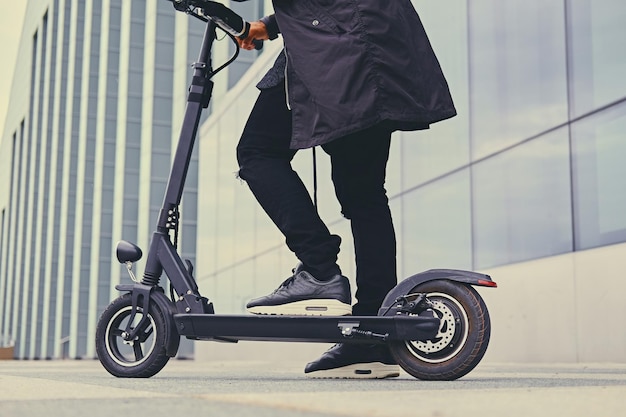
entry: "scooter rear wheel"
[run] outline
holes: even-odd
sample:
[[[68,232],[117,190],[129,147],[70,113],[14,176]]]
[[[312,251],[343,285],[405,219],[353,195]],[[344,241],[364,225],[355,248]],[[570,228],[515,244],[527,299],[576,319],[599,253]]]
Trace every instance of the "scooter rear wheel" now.
[[[150,303],[147,319],[134,340],[125,340],[124,336],[128,323],[132,319],[131,329],[140,324],[145,312],[139,307],[136,316],[132,318],[132,294],[124,294],[112,302],[102,314],[96,328],[96,351],[99,359],[104,368],[111,374],[117,377],[147,378],[156,374],[165,366],[169,359],[166,352],[168,329],[168,323],[163,313],[156,303]]]
[[[401,341],[389,343],[391,352],[398,363],[406,372],[419,379],[426,380],[455,380],[465,375],[475,368],[486,352],[490,338],[490,319],[485,303],[472,286],[447,280],[437,280],[418,285],[410,293],[425,293],[434,306],[433,311],[442,319],[437,336],[431,340],[421,341]]]

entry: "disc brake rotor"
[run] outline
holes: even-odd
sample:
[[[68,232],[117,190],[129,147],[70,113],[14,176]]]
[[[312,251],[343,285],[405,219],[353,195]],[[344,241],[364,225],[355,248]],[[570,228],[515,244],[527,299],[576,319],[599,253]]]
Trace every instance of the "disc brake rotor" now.
[[[454,337],[456,329],[456,320],[453,313],[450,308],[440,301],[432,301],[435,312],[441,321],[437,335],[433,339],[426,341],[416,341],[412,343],[418,350],[427,353],[439,352],[448,346]]]
[[[466,342],[469,334],[469,323],[467,315],[462,305],[455,298],[450,295],[445,293],[436,292],[426,295],[433,305],[432,308],[440,319],[440,326],[437,334],[433,339],[422,341],[406,341],[407,348],[412,355],[425,362],[430,363],[442,363],[452,358],[462,349]]]

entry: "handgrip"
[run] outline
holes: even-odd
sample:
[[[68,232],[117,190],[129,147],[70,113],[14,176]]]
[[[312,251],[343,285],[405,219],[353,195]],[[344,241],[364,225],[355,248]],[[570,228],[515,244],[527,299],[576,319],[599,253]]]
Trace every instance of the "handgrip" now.
[[[205,15],[209,16],[221,28],[234,36],[240,37],[247,32],[246,27],[250,26],[243,18],[233,11],[222,4],[211,1],[207,1],[201,6],[204,11]]]
[[[202,8],[206,17],[212,20],[215,24],[228,33],[235,37],[242,39],[246,37],[250,26],[244,19],[232,10],[224,5],[210,0],[171,0],[177,10],[184,11],[191,7],[195,7]],[[256,50],[261,50],[263,47],[263,40],[254,40],[253,43]],[[236,0],[239,1],[246,1],[244,0]]]
[[[261,40],[256,39],[253,41],[254,47],[255,45],[255,50],[261,50],[263,47],[264,42]]]
[[[212,20],[225,31],[237,37],[244,36],[248,24],[243,18],[223,4],[208,0],[168,0],[172,2],[175,9],[180,11],[187,12],[194,8],[201,8],[206,16]]]

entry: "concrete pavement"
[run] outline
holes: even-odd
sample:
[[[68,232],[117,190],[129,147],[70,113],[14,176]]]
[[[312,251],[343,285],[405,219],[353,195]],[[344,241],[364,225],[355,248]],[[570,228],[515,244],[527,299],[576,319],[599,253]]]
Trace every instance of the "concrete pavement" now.
[[[466,417],[539,416],[624,416],[626,404],[626,364],[530,365],[482,364],[471,373],[458,381],[444,382],[419,381],[403,373],[400,378],[385,380],[312,380],[304,377],[301,362],[251,358],[237,360],[235,348],[232,358],[207,361],[171,360],[159,374],[149,379],[121,379],[110,376],[97,361],[0,361],[0,417],[25,416],[67,417],[78,416],[94,417],[138,413],[154,416],[164,416],[193,414],[203,416],[360,416],[399,416],[403,415],[437,417],[460,416]],[[286,343],[285,357],[289,356]]]

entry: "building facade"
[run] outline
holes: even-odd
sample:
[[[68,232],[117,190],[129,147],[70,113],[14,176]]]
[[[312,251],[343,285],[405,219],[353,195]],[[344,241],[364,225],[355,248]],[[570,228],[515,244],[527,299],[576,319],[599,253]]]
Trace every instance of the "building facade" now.
[[[0,167],[0,344],[13,346],[17,358],[89,358],[95,356],[94,337],[97,317],[117,294],[114,285],[130,280],[114,259],[115,242],[124,238],[146,248],[160,208],[185,106],[191,71],[204,30],[204,24],[174,10],[170,1],[161,0],[29,0],[10,102],[1,144]],[[197,155],[192,162],[181,209],[183,219],[179,247],[184,257],[194,261],[196,256]],[[224,92],[253,60],[252,55],[239,60],[231,74],[225,74],[218,83]],[[257,16],[260,4],[238,5],[240,12]],[[216,56],[227,56],[228,45],[224,42],[216,47]],[[191,343],[181,346],[181,356],[192,354]]]
[[[432,126],[428,131],[394,133],[386,185],[398,236],[398,271],[401,278],[434,267],[469,269],[490,273],[500,288],[481,291],[490,310],[493,329],[487,361],[626,362],[626,335],[619,325],[626,312],[622,294],[626,291],[626,99],[626,55],[620,41],[626,37],[626,3],[616,0],[488,0],[414,1],[450,84],[459,116]],[[117,293],[112,286],[127,278],[113,259],[114,242],[123,238],[146,247],[158,211],[176,138],[176,123],[183,114],[189,62],[194,60],[202,30],[164,0],[122,1],[31,0],[20,59],[0,155],[0,336],[15,341],[16,357],[92,357],[96,317]],[[297,262],[246,186],[236,176],[235,146],[257,94],[254,86],[282,47],[280,39],[267,43],[260,57],[243,51],[235,67],[217,79],[211,114],[201,127],[198,147],[183,200],[182,255],[195,261],[200,291],[214,302],[217,313],[242,313],[246,300],[274,289]],[[330,179],[329,162],[321,150],[317,152],[318,210],[333,232],[343,236],[340,264],[347,277],[355,277],[349,222],[341,218]],[[293,163],[307,185],[314,183],[311,151],[300,151]],[[270,1],[232,4],[252,18],[269,9]],[[212,344],[198,344],[195,353],[209,352]],[[229,48],[221,48],[214,56],[226,58]]]

